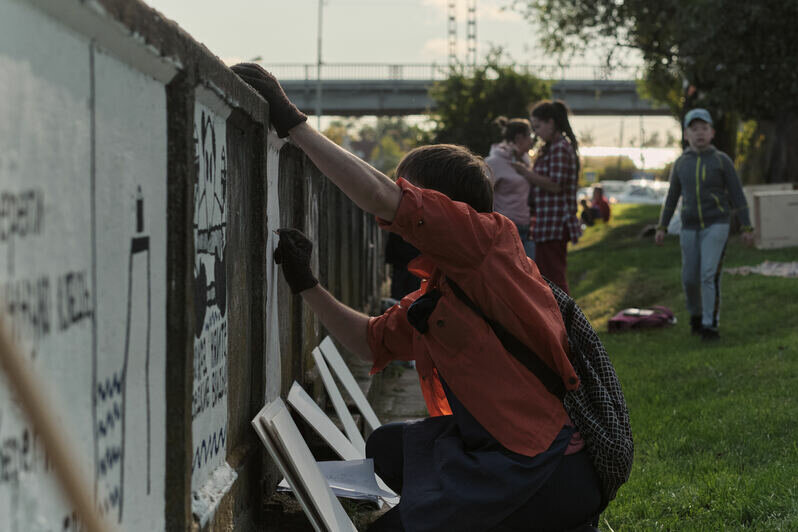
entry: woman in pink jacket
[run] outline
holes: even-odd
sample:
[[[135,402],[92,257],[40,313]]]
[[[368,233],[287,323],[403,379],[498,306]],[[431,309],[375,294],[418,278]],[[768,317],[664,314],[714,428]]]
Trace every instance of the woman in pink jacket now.
[[[528,152],[534,144],[530,122],[525,119],[511,119],[501,116],[494,121],[502,129],[502,141],[491,146],[490,154],[485,161],[491,170],[491,178],[494,188],[494,210],[510,219],[517,227],[526,255],[530,258],[535,259],[535,242],[529,238],[530,218],[530,208],[528,202],[530,183],[526,177],[520,173],[512,166],[512,162],[520,162],[526,166],[531,166]]]

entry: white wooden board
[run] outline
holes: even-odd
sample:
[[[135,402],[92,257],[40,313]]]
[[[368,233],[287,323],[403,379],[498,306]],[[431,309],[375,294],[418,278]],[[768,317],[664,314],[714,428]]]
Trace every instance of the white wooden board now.
[[[288,395],[288,403],[303,417],[343,460],[353,460],[365,458],[352,443],[335,425],[298,383],[294,382]]]
[[[317,432],[343,460],[354,460],[365,458],[355,447],[320,408],[298,383],[294,382],[288,396],[288,402]],[[391,494],[391,496],[381,498],[382,502],[393,506],[399,502],[399,498],[377,475],[376,479],[378,486],[383,490]]]
[[[372,431],[379,427],[381,424],[373,409],[360,388],[331,338],[328,336],[323,340],[319,346],[325,358],[348,393],[358,407]]]
[[[309,449],[298,430],[282,400],[278,398],[265,406],[252,421],[252,425],[291,487],[309,519],[317,532],[333,531],[337,532],[356,531],[355,527],[328,485]]]
[[[319,348],[313,348],[312,354],[320,373],[322,380],[336,412],[340,420],[349,439],[361,455],[365,457],[365,442],[355,423],[353,418],[347,407]]]

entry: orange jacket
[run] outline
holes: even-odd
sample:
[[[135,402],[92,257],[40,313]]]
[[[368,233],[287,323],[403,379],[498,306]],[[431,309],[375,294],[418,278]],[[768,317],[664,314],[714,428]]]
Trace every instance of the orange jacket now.
[[[549,392],[531,372],[506,351],[487,323],[459,300],[446,283],[444,276],[455,281],[489,317],[499,322],[561,376],[567,391],[578,388],[578,379],[567,357],[567,339],[561,315],[551,291],[532,260],[527,258],[513,222],[498,213],[478,213],[466,204],[453,201],[439,192],[416,187],[399,178],[403,194],[394,222],[378,220],[382,227],[397,233],[422,252],[407,268],[427,278],[421,289],[408,295],[381,316],[370,319],[367,340],[376,359],[371,373],[379,372],[392,360],[415,360],[426,403],[431,416],[450,414],[450,410],[438,376],[442,376],[457,397],[484,428],[509,450],[533,457],[547,449],[561,429],[570,422],[561,402]],[[429,331],[423,335],[411,326],[406,316],[409,305],[430,288],[437,288],[443,293],[429,319]]]

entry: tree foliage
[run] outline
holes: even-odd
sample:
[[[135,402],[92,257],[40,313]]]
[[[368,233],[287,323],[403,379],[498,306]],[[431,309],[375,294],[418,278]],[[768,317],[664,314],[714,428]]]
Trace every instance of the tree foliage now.
[[[577,52],[600,43],[611,45],[611,49],[630,47],[641,52],[645,66],[644,92],[669,105],[676,116],[682,117],[687,109],[697,106],[708,107],[716,118],[717,144],[733,153],[736,141],[738,119],[755,120],[771,133],[771,153],[767,158],[772,162],[785,156],[790,151],[798,153],[798,146],[788,144],[798,128],[798,36],[798,3],[794,0],[659,0],[655,3],[647,0],[515,0],[512,5],[543,29],[542,41],[548,51],[554,53]]]
[[[435,121],[434,142],[464,145],[479,155],[487,155],[491,144],[498,140],[498,132],[492,121],[500,116],[528,118],[529,107],[539,100],[551,97],[550,83],[540,80],[531,73],[518,71],[514,65],[503,59],[501,50],[492,50],[488,55],[484,64],[476,67],[471,67],[461,64],[452,67],[446,80],[438,82],[431,88],[430,95],[437,105],[431,119]]]
[[[375,124],[362,124],[355,120],[333,120],[323,132],[331,140],[338,144],[352,149],[356,143],[359,148],[366,148],[361,155],[376,168],[389,175],[393,172],[398,163],[407,152],[414,148],[431,142],[431,133],[424,128],[411,124],[403,117],[378,117]]]

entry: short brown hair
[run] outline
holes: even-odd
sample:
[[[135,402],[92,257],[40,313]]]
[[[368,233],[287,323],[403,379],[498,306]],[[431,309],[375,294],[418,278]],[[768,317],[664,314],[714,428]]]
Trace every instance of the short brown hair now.
[[[420,187],[439,191],[453,200],[467,203],[478,212],[493,212],[493,189],[488,175],[489,170],[483,159],[462,146],[447,144],[438,144],[419,147],[409,152],[400,162],[396,170],[396,175],[403,178]]]

